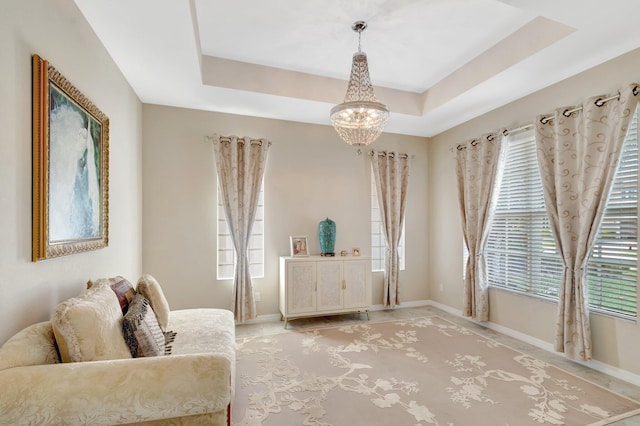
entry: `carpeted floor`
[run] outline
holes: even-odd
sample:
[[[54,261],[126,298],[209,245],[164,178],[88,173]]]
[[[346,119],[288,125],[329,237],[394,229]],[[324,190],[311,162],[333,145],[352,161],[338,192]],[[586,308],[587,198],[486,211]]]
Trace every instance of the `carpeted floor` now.
[[[236,395],[232,419],[234,425],[428,425],[569,425],[610,424],[615,418],[640,409],[640,403],[579,377],[540,359],[502,342],[475,324],[443,319],[430,309],[396,310],[392,316],[406,319],[374,318],[370,323],[356,315],[295,322],[291,330],[273,335],[277,329],[266,324],[238,327]],[[420,312],[429,316],[416,316]]]

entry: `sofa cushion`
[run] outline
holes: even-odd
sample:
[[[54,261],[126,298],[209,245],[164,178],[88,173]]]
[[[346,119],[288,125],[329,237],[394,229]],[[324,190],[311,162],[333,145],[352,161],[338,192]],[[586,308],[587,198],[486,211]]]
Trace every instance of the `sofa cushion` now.
[[[52,325],[62,362],[75,362],[131,358],[131,354],[122,334],[122,311],[117,297],[108,284],[95,282],[93,286],[80,296],[69,299],[59,304],[52,317]]]
[[[227,359],[231,367],[231,385],[232,395],[235,391],[235,323],[233,314],[230,310],[209,308],[202,308],[198,309],[189,309],[172,311],[169,325],[171,330],[177,332],[172,352],[173,356],[204,353],[214,353]]]
[[[143,295],[149,302],[157,318],[159,324],[162,331],[167,331],[169,320],[170,307],[157,280],[152,276],[148,274],[144,274],[138,281],[137,286],[137,291]]]
[[[123,333],[125,341],[129,347],[132,357],[143,357],[165,355],[165,338],[164,334],[160,328],[156,317],[146,298],[138,292],[133,299],[123,321]]]
[[[120,275],[112,278],[102,278],[95,281],[98,284],[108,284],[117,296],[122,310],[123,316],[127,311],[130,303],[136,293],[136,291],[128,280]],[[89,280],[87,283],[87,289],[91,288],[94,285],[94,281]]]
[[[51,323],[50,321],[45,321],[30,326],[22,330],[10,338],[0,349],[0,370],[16,367],[59,363],[60,359],[55,345],[55,341]]]

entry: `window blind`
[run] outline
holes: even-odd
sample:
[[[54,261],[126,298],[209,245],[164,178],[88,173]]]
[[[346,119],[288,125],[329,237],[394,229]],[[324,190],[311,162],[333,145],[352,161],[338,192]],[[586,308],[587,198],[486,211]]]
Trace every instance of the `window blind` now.
[[[234,248],[224,210],[220,189],[218,185],[217,192],[217,214],[218,218],[217,241],[217,279],[221,280],[226,279],[233,279],[235,270],[236,257]],[[264,277],[264,181],[259,196],[255,220],[253,226],[248,249],[250,273],[252,278],[260,278]]]
[[[497,206],[485,253],[486,253],[489,284],[497,287],[501,287],[546,298],[557,298],[562,272],[562,262],[557,252],[544,205],[544,198],[532,130],[512,136],[509,141]]]
[[[637,299],[637,228],[638,206],[638,115],[636,112],[629,128],[618,168],[598,235],[587,266],[588,288],[589,307],[600,312],[618,314],[635,318]]]

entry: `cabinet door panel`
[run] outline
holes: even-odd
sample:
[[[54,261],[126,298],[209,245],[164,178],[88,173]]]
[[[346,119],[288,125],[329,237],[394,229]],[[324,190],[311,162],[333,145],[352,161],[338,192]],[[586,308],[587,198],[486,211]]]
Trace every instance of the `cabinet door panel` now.
[[[344,308],[350,308],[367,307],[370,305],[371,293],[371,284],[370,279],[371,276],[368,272],[369,262],[364,260],[360,261],[348,261],[344,262],[344,278],[345,282],[344,297]]]
[[[317,267],[317,308],[318,312],[339,309],[343,308],[342,274],[343,272],[342,266],[342,262],[318,262]]]
[[[289,314],[314,312],[316,309],[316,262],[292,262],[287,265],[287,310]]]

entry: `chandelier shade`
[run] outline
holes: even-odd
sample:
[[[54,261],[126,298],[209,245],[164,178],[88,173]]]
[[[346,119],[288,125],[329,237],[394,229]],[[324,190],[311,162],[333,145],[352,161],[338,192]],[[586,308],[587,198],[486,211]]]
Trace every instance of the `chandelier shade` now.
[[[330,114],[331,120],[336,131],[346,143],[357,146],[368,145],[380,136],[389,117],[389,111],[386,105],[379,102],[376,98],[369,74],[367,56],[360,48],[360,37],[367,25],[365,21],[357,21],[351,28],[359,34],[358,52],[353,55],[351,73],[344,102],[332,108]]]

